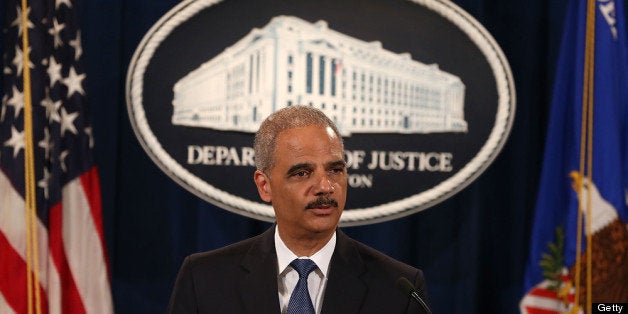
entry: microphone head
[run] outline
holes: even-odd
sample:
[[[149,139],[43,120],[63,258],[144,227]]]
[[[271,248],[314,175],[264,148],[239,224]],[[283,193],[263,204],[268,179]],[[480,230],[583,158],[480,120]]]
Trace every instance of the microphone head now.
[[[424,312],[424,313],[431,314],[431,311],[428,306],[422,298],[418,294],[416,289],[412,283],[408,279],[404,277],[400,277],[396,282],[396,287],[405,295],[409,297],[419,303]]]
[[[398,278],[395,285],[397,289],[403,293],[405,295],[410,295],[417,290],[415,288],[413,285],[408,279],[404,277],[399,277],[401,278]]]

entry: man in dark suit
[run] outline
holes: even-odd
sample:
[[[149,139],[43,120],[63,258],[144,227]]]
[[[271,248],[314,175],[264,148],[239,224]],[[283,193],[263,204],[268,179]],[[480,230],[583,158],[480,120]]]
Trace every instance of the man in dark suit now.
[[[333,122],[318,110],[304,106],[292,106],[277,111],[264,121],[256,135],[254,147],[257,169],[253,177],[261,199],[273,205],[277,223],[263,234],[217,250],[190,255],[184,262],[178,276],[169,306],[168,313],[420,313],[424,310],[415,302],[394,287],[400,276],[409,279],[424,300],[426,292],[424,277],[420,270],[395,260],[346,236],[337,226],[345,205],[347,186],[347,171],[344,159],[344,149],[341,136]]]

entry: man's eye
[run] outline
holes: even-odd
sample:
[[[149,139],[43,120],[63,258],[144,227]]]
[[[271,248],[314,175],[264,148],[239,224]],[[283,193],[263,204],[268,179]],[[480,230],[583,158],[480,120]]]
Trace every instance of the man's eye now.
[[[306,171],[299,171],[295,173],[294,172],[293,176],[298,177],[304,177],[308,175],[309,173]]]

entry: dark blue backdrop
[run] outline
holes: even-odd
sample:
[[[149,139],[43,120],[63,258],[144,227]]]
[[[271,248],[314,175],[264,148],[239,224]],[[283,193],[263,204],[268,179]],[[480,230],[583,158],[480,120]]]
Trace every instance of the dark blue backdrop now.
[[[541,161],[553,74],[559,45],[566,0],[456,0],[455,2],[481,22],[493,35],[504,51],[511,65],[517,88],[517,107],[515,123],[509,140],[499,157],[474,183],[452,198],[430,209],[399,220],[359,227],[345,228],[348,234],[400,260],[423,269],[426,274],[434,313],[516,313],[522,292],[523,276]],[[164,312],[177,271],[183,258],[190,253],[220,247],[259,233],[270,225],[236,215],[210,205],[180,187],[159,170],[144,152],[136,139],[127,116],[124,89],[127,68],[133,52],[148,29],[164,14],[180,1],[171,0],[89,0],[78,4],[82,14],[83,40],[88,77],[87,88],[93,115],[97,162],[100,168],[106,237],[110,259],[114,301],[117,313],[159,313]]]

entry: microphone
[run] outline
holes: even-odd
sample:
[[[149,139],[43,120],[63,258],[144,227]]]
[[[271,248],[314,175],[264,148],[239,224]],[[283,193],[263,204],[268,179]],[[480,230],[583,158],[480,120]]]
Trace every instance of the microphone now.
[[[420,304],[420,305],[424,310],[426,314],[432,314],[432,313],[428,306],[425,302],[419,295],[416,290],[414,286],[408,279],[404,277],[400,277],[396,282],[396,288],[400,290],[403,294],[408,296]]]

